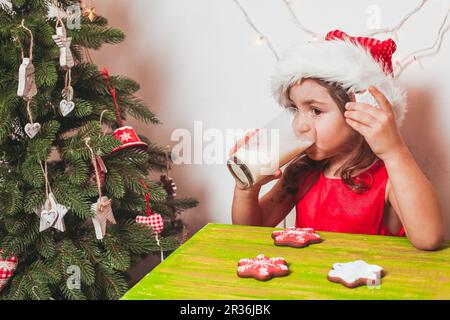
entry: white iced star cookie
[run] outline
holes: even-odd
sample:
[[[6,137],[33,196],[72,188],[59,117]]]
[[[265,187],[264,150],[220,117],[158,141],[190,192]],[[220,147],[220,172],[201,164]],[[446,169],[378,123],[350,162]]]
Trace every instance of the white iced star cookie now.
[[[332,282],[340,283],[345,286],[350,288],[354,288],[362,285],[366,285],[370,282],[379,281],[384,275],[383,268],[377,265],[373,265],[369,264],[362,260],[356,260],[356,261],[345,263],[337,263],[333,264],[333,269],[329,271],[327,278]]]

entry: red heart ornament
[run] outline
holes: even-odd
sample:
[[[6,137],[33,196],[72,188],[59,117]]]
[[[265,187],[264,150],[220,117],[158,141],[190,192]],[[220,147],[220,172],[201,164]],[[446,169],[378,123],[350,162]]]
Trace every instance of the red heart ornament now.
[[[0,253],[0,293],[2,290],[7,284],[9,280],[13,275],[15,270],[16,270],[18,263],[18,258],[14,256],[10,258],[6,259],[1,256],[1,250]]]
[[[154,213],[150,214],[152,215],[146,216],[136,216],[136,222],[139,223],[145,224],[152,227],[153,231],[158,234],[160,234],[163,230],[164,225],[163,220],[160,214]]]

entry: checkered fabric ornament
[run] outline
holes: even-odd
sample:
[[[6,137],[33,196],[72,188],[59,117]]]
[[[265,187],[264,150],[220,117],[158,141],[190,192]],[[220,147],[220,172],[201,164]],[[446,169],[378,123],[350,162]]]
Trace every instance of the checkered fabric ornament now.
[[[2,253],[0,250],[0,293],[13,275],[15,270],[16,270],[18,263],[18,258],[14,256],[7,259],[2,257],[1,254]]]
[[[146,194],[146,201],[147,205],[146,208],[147,212],[147,216],[141,216],[143,215],[136,216],[136,220],[135,218],[136,223],[140,223],[145,224],[151,227],[154,233],[159,234],[163,231],[164,225],[163,220],[160,214],[154,213],[151,211],[150,204],[150,194]]]

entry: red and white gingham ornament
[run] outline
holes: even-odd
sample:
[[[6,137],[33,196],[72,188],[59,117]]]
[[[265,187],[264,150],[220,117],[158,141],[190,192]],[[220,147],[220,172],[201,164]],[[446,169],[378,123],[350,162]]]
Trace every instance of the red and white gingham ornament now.
[[[151,211],[149,202],[150,200],[150,194],[147,194],[146,197],[147,207],[146,205],[147,212],[147,216],[136,216],[136,222],[139,223],[145,224],[152,227],[154,233],[159,234],[163,231],[164,225],[163,220],[160,214],[154,213]]]
[[[153,213],[149,216],[137,216],[136,218],[136,222],[138,223],[142,223],[151,226],[154,232],[160,234],[163,230],[163,222],[162,218],[160,214]]]
[[[1,255],[2,252],[0,250],[0,293],[2,290],[7,284],[9,280],[13,275],[15,270],[16,270],[18,263],[18,258],[14,256],[10,258],[3,258]]]

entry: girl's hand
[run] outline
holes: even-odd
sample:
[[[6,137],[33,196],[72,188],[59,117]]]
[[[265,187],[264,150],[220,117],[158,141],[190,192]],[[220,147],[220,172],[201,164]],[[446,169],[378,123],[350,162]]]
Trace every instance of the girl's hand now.
[[[347,123],[355,130],[365,137],[365,139],[377,157],[384,161],[399,150],[406,146],[402,139],[395,120],[395,116],[393,112],[392,106],[384,94],[375,87],[371,86],[369,91],[379,104],[380,109],[365,103],[350,102],[345,105],[347,110],[344,114]]]

